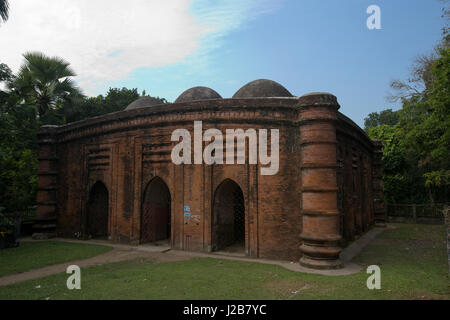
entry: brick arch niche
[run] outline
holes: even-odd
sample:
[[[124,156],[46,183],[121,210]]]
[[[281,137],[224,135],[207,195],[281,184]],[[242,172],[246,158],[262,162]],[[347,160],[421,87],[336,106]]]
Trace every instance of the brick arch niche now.
[[[141,217],[141,224],[140,243],[151,243],[162,240],[171,239],[171,198],[169,189],[164,181],[161,178],[157,177],[150,181],[145,190],[143,199]]]
[[[246,240],[246,232],[245,228],[246,224],[245,213],[245,205],[243,192],[239,185],[231,179],[225,179],[217,188],[214,195],[212,222],[212,247],[213,251],[228,250],[239,252],[244,252]]]
[[[89,235],[94,238],[102,238],[108,236],[109,214],[109,196],[108,191],[106,187],[101,181],[97,181],[92,187],[89,194],[89,198],[87,206],[87,227],[86,229]]]

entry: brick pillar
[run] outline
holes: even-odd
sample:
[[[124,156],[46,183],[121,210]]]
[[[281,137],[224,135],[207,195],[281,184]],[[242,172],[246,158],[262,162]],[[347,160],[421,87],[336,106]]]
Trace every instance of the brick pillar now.
[[[38,175],[37,198],[36,220],[33,226],[33,238],[38,239],[45,239],[54,236],[56,231],[57,197],[57,164],[55,130],[58,126],[42,126],[38,134],[39,155],[38,156]]]
[[[336,128],[338,104],[335,96],[327,93],[312,93],[302,96],[299,100],[300,110],[301,156],[301,167],[302,193],[301,197],[302,231],[301,235],[302,243],[300,249],[303,255],[300,260],[300,264],[307,267],[318,269],[334,269],[343,267],[339,257],[341,250],[339,243],[341,239],[340,230],[340,220],[338,206],[337,169],[338,171]]]
[[[374,148],[374,152],[372,166],[372,178],[374,209],[374,221],[376,226],[382,227],[386,227],[386,213],[383,196],[382,170],[382,145],[381,141],[377,140],[373,140]]]

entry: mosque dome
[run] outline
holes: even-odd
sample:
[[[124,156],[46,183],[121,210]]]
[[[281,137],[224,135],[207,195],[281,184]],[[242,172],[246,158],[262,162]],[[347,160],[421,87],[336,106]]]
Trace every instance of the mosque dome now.
[[[265,79],[259,79],[248,83],[239,89],[233,96],[233,98],[253,98],[276,97],[292,97],[292,94],[288,90],[278,83],[274,81]]]
[[[180,103],[193,101],[198,100],[220,99],[223,98],[215,91],[207,87],[198,86],[189,89],[185,91],[176,99],[175,103]]]
[[[131,110],[141,108],[154,106],[164,104],[164,102],[160,99],[153,97],[146,96],[144,97],[138,98],[138,99],[134,101],[125,108],[125,110]]]

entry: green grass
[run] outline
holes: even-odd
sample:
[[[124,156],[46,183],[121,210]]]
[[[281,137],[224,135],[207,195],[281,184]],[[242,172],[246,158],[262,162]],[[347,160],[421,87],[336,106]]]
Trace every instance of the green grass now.
[[[53,241],[47,241],[43,242],[30,242],[20,243],[19,247],[0,250],[0,276],[26,271],[47,266],[90,257],[103,253],[111,249],[110,247],[87,244],[81,244]]]
[[[450,299],[444,226],[412,225],[396,224],[397,229],[385,231],[362,252],[354,261],[365,266],[376,264],[381,267],[381,290],[368,290],[366,286],[368,275],[364,270],[357,274],[346,276],[325,276],[293,272],[278,266],[247,262],[209,258],[201,258],[184,261],[156,264],[149,260],[141,259],[81,269],[81,290],[68,290],[66,286],[67,274],[61,274],[24,282],[0,288],[0,299]]]

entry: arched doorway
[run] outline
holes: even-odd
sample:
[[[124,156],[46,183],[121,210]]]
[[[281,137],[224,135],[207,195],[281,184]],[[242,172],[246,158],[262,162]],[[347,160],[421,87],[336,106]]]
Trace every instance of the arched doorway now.
[[[171,238],[171,199],[169,190],[167,186],[161,178],[157,177],[150,182],[146,188],[142,205],[141,222],[141,230],[140,243],[148,243]]]
[[[98,181],[92,187],[89,196],[87,210],[87,232],[91,237],[96,238],[108,237],[109,203],[108,190],[102,182]]]
[[[243,252],[245,247],[245,208],[243,192],[237,183],[229,179],[227,179],[219,185],[214,196],[212,224],[212,247],[213,251],[221,250],[227,248],[227,251],[236,252]]]

